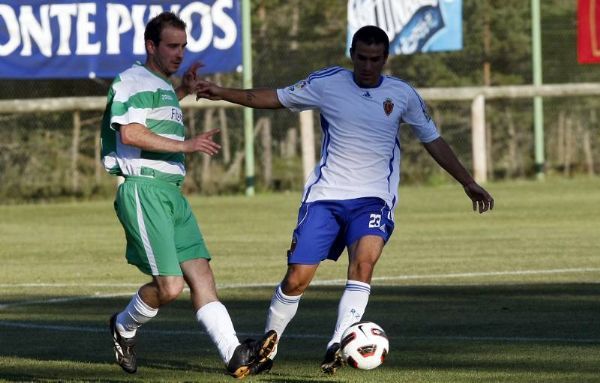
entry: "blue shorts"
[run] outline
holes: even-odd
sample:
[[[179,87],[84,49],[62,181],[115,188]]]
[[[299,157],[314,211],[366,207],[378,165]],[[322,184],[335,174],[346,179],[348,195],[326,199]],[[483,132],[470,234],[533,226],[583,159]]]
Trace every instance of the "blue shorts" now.
[[[338,200],[318,201],[302,204],[299,210],[297,226],[293,233],[292,243],[288,255],[288,264],[317,264],[326,259],[337,260],[345,248],[364,236],[369,235],[381,236],[386,243],[393,231],[394,225],[390,209],[382,199],[373,197],[347,200]]]

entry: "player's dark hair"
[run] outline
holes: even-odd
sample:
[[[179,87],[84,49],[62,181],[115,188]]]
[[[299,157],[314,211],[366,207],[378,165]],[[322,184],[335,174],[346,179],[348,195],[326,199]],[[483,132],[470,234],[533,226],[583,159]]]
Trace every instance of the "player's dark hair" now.
[[[368,25],[360,28],[353,36],[350,50],[351,54],[355,49],[357,41],[363,42],[368,45],[377,44],[383,44],[385,49],[383,50],[386,57],[389,52],[389,39],[385,31],[378,27],[373,25]]]
[[[181,20],[178,16],[171,12],[163,12],[150,20],[146,26],[144,34],[144,41],[151,40],[157,46],[159,45],[161,36],[162,30],[167,27],[171,27],[182,30],[185,30],[186,26],[185,22]]]

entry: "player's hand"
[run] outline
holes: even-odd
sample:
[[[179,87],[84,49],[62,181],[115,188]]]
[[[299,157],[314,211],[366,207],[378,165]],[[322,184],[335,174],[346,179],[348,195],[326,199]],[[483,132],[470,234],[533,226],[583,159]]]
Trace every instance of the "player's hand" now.
[[[205,65],[200,61],[196,61],[186,70],[182,78],[182,81],[180,87],[182,92],[186,94],[194,94],[197,84],[200,79],[198,75],[198,70]]]
[[[494,200],[488,192],[474,181],[464,186],[464,190],[468,197],[472,200],[473,206],[473,211],[479,211],[479,214],[493,209],[494,205]]]
[[[205,80],[199,80],[196,84],[195,90],[196,96],[196,100],[199,100],[201,98],[205,98],[211,100],[222,100],[222,97],[218,95],[219,86],[209,81]]]
[[[218,129],[214,129],[196,136],[188,140],[184,141],[184,152],[190,153],[193,152],[202,152],[212,156],[212,155],[217,154],[221,146],[215,142],[214,143],[213,136],[221,131]]]

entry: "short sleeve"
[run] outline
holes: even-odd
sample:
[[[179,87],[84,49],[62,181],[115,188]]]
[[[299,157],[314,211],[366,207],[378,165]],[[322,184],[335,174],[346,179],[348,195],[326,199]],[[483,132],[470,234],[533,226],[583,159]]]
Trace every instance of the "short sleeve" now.
[[[142,92],[137,89],[134,81],[116,81],[112,85],[113,99],[110,110],[110,127],[116,131],[117,126],[137,123],[146,126],[147,124],[146,120],[148,112],[152,106],[152,101],[147,92]]]
[[[309,109],[317,109],[319,106],[321,98],[321,91],[319,81],[310,81],[310,75],[309,78],[300,81],[293,85],[283,88],[277,89],[277,97],[283,106],[295,112],[297,112]]]
[[[414,88],[410,87],[410,89],[407,93],[408,96],[407,109],[403,116],[401,122],[407,123],[411,126],[414,133],[420,141],[425,143],[430,142],[438,138],[440,135],[434,122],[431,118],[427,111],[427,108],[423,100]]]

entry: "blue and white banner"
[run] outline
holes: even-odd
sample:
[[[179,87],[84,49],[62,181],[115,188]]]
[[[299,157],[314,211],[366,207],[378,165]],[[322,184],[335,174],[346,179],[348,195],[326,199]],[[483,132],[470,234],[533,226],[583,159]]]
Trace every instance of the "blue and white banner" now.
[[[386,31],[390,40],[390,55],[403,55],[421,52],[449,51],[462,49],[462,0],[348,0],[348,29],[347,52],[349,52],[353,34],[361,27],[367,25],[375,25]]]
[[[201,60],[205,65],[202,69],[203,74],[236,71],[242,63],[241,0],[179,0],[174,1],[160,0],[72,1],[66,0],[3,0],[0,4],[0,78],[111,78],[137,61],[145,62],[146,55],[144,37],[145,26],[149,19],[165,10],[175,12],[187,25],[187,44],[185,58],[180,71],[184,70],[194,61]]]

